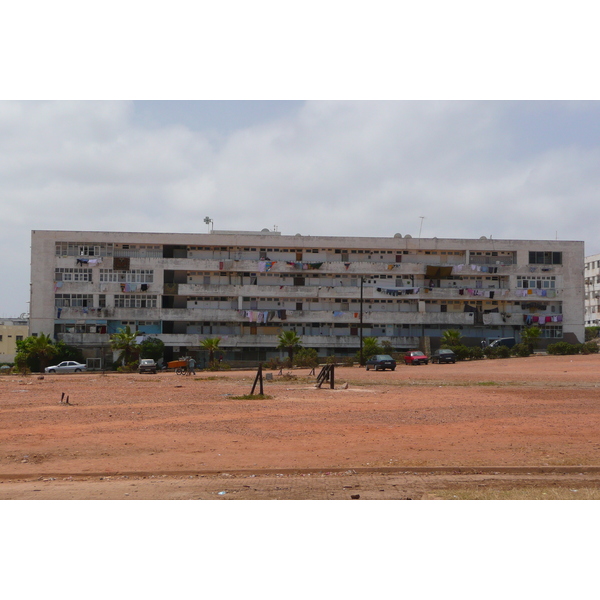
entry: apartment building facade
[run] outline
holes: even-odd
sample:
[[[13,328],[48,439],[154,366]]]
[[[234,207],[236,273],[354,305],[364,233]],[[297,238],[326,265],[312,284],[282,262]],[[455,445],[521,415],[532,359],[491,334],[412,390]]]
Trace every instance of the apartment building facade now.
[[[389,238],[286,235],[266,229],[260,232],[215,231],[201,234],[50,231],[32,231],[30,333],[45,333],[81,348],[87,357],[109,357],[109,336],[127,325],[144,335],[159,337],[167,347],[166,360],[188,353],[204,360],[199,348],[201,338],[220,337],[225,360],[263,360],[280,354],[277,337],[282,330],[296,330],[304,346],[317,349],[320,355],[353,355],[359,348],[360,333],[390,342],[396,350],[436,347],[444,329],[460,329],[464,339],[472,343],[503,337],[518,337],[523,328],[536,323],[542,328],[542,342],[584,340],[583,242],[476,239],[418,239],[398,234]]]
[[[585,326],[600,326],[600,254],[595,254],[585,258],[584,278],[585,290]]]

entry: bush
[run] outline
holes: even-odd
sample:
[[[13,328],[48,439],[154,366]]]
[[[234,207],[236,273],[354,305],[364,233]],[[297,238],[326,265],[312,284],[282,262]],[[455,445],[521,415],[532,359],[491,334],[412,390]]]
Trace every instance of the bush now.
[[[272,370],[279,370],[285,367],[284,361],[277,357],[275,357],[268,360],[263,363],[264,368]]]
[[[140,358],[152,358],[157,362],[163,358],[164,352],[164,343],[160,339],[152,337],[147,337],[139,346],[139,354]]]
[[[531,353],[529,345],[523,343],[519,343],[514,346],[511,350],[512,356],[523,357],[528,357]]]
[[[325,360],[326,364],[331,364],[335,365],[337,364],[337,360],[335,356],[328,356]]]
[[[596,326],[592,326],[590,327],[586,327],[585,330],[585,338],[586,342],[596,338],[599,336],[600,328],[600,327]]]
[[[483,351],[486,358],[491,359],[495,359],[499,358],[499,347],[497,347],[487,346]]]
[[[497,348],[498,354],[498,358],[508,358],[511,356],[511,352],[510,348],[507,347],[502,345]]]
[[[579,354],[581,350],[581,344],[570,344],[566,342],[556,342],[558,343],[548,345],[547,350],[548,354],[555,355],[572,355]]]
[[[480,347],[477,346],[469,348],[470,356],[471,360],[480,360],[484,358],[484,353],[483,351]]]
[[[310,348],[303,348],[298,350],[294,357],[294,361],[295,365],[299,367],[312,368],[318,366],[319,362],[318,354],[317,350]]]
[[[455,352],[457,360],[467,360],[471,358],[471,349],[465,345],[459,344],[452,347],[452,350]]]
[[[353,358],[351,357],[346,357],[342,359],[342,366],[347,367],[353,367],[355,362]]]
[[[214,360],[204,369],[207,371],[212,371],[210,372],[219,371],[224,371],[229,370],[231,369],[231,365],[222,361]]]
[[[599,348],[597,344],[594,342],[590,341],[583,344],[582,343],[581,349],[581,353],[584,354],[594,354],[599,352]]]
[[[118,367],[116,372],[125,373],[131,373],[137,371],[138,365],[139,363],[136,361],[134,361]]]
[[[382,353],[385,354],[392,355],[394,351],[394,349],[391,343],[387,340],[381,342]]]

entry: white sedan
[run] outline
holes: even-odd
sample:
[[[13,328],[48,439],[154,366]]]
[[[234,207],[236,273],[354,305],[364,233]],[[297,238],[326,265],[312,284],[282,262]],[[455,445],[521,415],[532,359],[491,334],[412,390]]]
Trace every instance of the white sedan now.
[[[87,369],[86,365],[78,363],[74,361],[64,361],[55,366],[51,366],[44,369],[46,373],[74,373],[86,371]]]

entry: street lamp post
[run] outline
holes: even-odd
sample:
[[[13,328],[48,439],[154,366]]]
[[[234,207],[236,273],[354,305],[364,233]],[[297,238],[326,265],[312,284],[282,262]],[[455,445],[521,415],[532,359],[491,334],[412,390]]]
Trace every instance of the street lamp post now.
[[[360,278],[360,315],[359,332],[360,348],[359,361],[361,366],[364,366],[363,347],[363,286],[364,280],[362,275]]]

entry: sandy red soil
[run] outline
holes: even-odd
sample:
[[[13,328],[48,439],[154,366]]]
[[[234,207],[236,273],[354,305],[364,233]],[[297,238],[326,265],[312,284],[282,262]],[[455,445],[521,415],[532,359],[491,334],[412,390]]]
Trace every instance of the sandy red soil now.
[[[194,377],[182,377],[170,372],[156,375],[88,374],[0,377],[0,478],[6,482],[18,479],[63,480],[67,477],[138,476],[166,475],[185,477],[226,472],[244,474],[358,470],[403,469],[413,467],[487,467],[600,466],[600,355],[564,357],[543,356],[412,367],[399,365],[395,372],[368,372],[359,368],[336,368],[336,389],[317,389],[307,370],[294,370],[290,379],[273,374],[273,381],[264,382],[269,399],[240,400],[232,397],[250,393],[254,372],[199,373]],[[62,392],[69,395],[70,405],[60,404]]]

